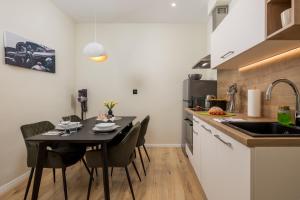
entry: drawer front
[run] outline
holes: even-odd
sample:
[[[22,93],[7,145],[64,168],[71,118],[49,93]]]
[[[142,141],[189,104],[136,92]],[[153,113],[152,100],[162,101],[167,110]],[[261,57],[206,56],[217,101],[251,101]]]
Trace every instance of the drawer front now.
[[[208,132],[213,133],[214,128],[202,120],[197,117],[194,116],[193,119],[193,125],[194,129],[198,131],[200,133],[204,132],[204,131]]]
[[[197,118],[199,122],[197,125],[198,129],[200,129],[199,133],[205,133],[210,135],[214,137],[219,143],[224,145],[232,149],[233,150],[239,150],[243,151],[246,150],[250,150],[250,148],[240,143],[231,137],[215,128],[210,125],[202,120],[201,120],[198,118]]]
[[[193,117],[193,126],[194,128],[198,128],[201,123],[202,119],[201,121],[198,117],[194,116]]]

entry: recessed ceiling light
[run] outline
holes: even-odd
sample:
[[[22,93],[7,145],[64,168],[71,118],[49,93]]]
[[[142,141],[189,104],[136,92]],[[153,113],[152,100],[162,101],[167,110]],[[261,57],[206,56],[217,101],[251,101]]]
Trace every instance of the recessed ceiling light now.
[[[172,7],[176,7],[178,5],[174,2],[172,3],[171,4]]]

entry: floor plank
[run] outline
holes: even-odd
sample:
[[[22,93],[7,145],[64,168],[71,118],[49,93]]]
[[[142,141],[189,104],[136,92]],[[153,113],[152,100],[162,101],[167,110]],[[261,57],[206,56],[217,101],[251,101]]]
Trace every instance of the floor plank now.
[[[135,161],[143,182],[140,182],[134,170],[133,166],[129,166],[130,175],[132,180],[133,187],[137,200],[205,200],[201,186],[196,177],[188,160],[183,154],[180,148],[149,148],[149,154],[151,159],[151,163],[149,163],[143,150],[142,152],[147,172],[147,176],[145,178],[139,158],[138,156]],[[79,163],[67,169],[67,180],[69,196],[69,199],[76,200],[86,199],[88,183],[88,175],[82,163]],[[61,170],[57,170],[56,177],[56,184],[53,183],[52,174],[52,170],[45,169],[43,175],[39,197],[40,200],[64,199],[61,172]],[[111,200],[132,200],[131,195],[126,177],[125,169],[115,169],[113,176],[110,181]],[[0,199],[18,200],[23,198],[27,181],[27,180],[18,186],[0,197]],[[90,199],[103,199],[102,174],[101,169],[98,169],[99,175],[95,180],[92,190]],[[28,199],[30,199],[31,189],[30,191]]]

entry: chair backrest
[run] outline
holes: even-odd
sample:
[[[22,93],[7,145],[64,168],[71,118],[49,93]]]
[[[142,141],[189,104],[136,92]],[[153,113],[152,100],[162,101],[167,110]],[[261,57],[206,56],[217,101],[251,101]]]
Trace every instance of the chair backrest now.
[[[25,139],[32,136],[46,132],[54,129],[55,127],[51,122],[47,121],[42,121],[37,123],[29,124],[21,126],[21,131],[24,139]]]
[[[65,116],[61,118],[65,121],[70,120],[72,122],[81,122],[82,121],[81,118],[76,115],[72,115],[68,116]]]
[[[139,122],[134,125],[121,142],[117,145],[113,146],[108,149],[108,153],[109,161],[115,165],[120,166],[128,165],[131,161],[131,158],[135,149],[138,137],[140,130],[140,126],[141,128],[140,122]]]
[[[29,137],[49,131],[54,129],[56,127],[50,122],[46,121],[42,121],[42,122],[35,123],[21,126],[21,130],[24,140]],[[36,162],[36,158],[38,151],[38,144],[30,142],[27,142],[25,141],[27,152],[27,164],[29,167],[33,167],[34,166]]]
[[[148,125],[150,120],[150,116],[148,114],[148,117],[147,115],[141,123],[141,127],[137,143],[137,147],[138,146],[144,145],[145,141],[145,136],[147,132]]]

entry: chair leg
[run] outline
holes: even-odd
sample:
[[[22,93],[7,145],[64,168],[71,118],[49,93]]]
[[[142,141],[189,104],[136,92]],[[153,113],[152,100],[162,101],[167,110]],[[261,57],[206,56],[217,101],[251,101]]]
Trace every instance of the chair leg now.
[[[143,147],[147,156],[147,157],[150,163],[150,157],[149,156],[146,148],[144,144]]]
[[[131,192],[133,200],[135,200],[134,190],[133,192],[133,190],[131,181],[127,166],[126,165],[125,169],[127,177]]]
[[[24,197],[24,200],[26,200],[30,187],[33,175],[34,171],[34,168],[31,168],[30,174],[27,185]]]
[[[91,190],[93,179],[94,168],[92,168],[90,177],[88,189],[87,200],[89,200]]]
[[[66,176],[65,171],[66,173],[66,168],[62,168],[63,183],[64,191],[65,200],[67,200],[68,199],[67,186],[66,180]]]
[[[146,176],[146,172],[143,160],[141,152],[140,147],[138,147],[138,150],[141,161],[143,168],[145,176]]]
[[[111,167],[111,178],[113,175],[113,169],[115,168]]]
[[[53,170],[53,182],[55,183],[56,182],[55,169],[56,168],[51,169]]]
[[[91,173],[84,158],[81,159],[84,164],[85,167],[89,175],[91,175]]]
[[[138,171],[134,161],[132,161],[132,163],[136,172],[137,175],[141,183],[141,178]]]

